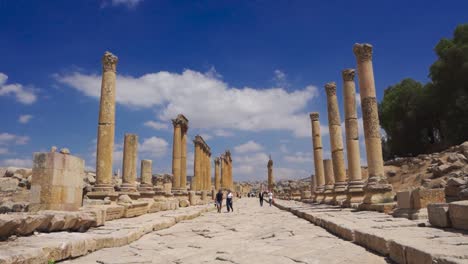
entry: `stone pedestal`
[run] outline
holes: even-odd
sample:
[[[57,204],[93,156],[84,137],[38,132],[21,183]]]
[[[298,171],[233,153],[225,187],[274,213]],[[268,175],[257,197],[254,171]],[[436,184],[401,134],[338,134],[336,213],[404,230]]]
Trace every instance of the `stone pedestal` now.
[[[328,159],[324,159],[323,162],[324,171],[325,179],[325,186],[323,194],[324,194],[324,198],[322,202],[329,204],[332,204],[335,200],[335,194],[334,189],[335,179],[333,169],[333,165],[332,160]]]
[[[324,186],[325,182],[324,173],[323,161],[322,144],[320,129],[319,114],[318,112],[310,113],[311,124],[312,130],[312,141],[314,158],[314,162],[316,183],[316,190],[314,194],[314,202],[322,202],[323,198]]]
[[[138,138],[136,134],[125,134],[124,142],[123,157],[123,168],[122,183],[119,191],[119,195],[123,195],[125,194],[129,196],[134,199],[138,198],[140,195],[136,188],[136,178],[137,168],[136,164],[137,160],[137,152]]]
[[[102,199],[109,197],[113,200],[115,200],[117,196],[112,181],[113,157],[115,130],[115,106],[116,84],[116,69],[118,58],[109,52],[105,52],[102,61],[103,68],[101,88],[100,106],[98,128],[96,158],[96,182],[92,192],[88,192],[87,196],[91,198]]]
[[[369,177],[366,186],[364,187],[365,195],[363,202],[359,207],[364,210],[371,209],[373,204],[392,203],[394,194],[391,186],[387,181],[384,174],[383,159],[381,141],[380,126],[378,114],[378,109],[375,88],[372,60],[372,45],[368,44],[354,44],[353,51],[356,57],[359,81],[360,92],[364,131]]]
[[[155,193],[153,189],[152,178],[152,161],[150,160],[142,160],[141,163],[141,183],[138,189],[142,198],[151,198],[153,197]]]
[[[345,119],[346,139],[348,170],[348,174],[349,178],[346,201],[342,205],[346,207],[356,207],[363,201],[364,191],[364,182],[362,179],[360,160],[359,133],[357,112],[356,107],[356,94],[354,78],[355,76],[355,69],[346,69],[342,71],[343,84],[344,104]]]
[[[28,211],[51,210],[76,211],[82,206],[82,196],[84,169],[84,161],[77,157],[71,155],[53,152],[47,153],[34,153],[31,186],[31,203]]]

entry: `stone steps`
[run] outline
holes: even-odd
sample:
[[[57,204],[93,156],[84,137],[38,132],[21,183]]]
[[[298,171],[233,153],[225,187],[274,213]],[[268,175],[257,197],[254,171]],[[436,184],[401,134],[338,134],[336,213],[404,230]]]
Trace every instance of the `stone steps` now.
[[[279,200],[274,203],[280,209],[289,211],[297,216],[323,228],[341,238],[355,243],[384,256],[388,257],[397,263],[408,264],[442,263],[446,264],[459,263],[468,263],[468,235],[465,233],[428,227],[417,227],[422,221],[414,221],[402,218],[396,218],[382,213],[366,211],[354,211],[350,209],[326,205],[306,204],[299,202]]]
[[[170,227],[181,221],[192,219],[202,214],[215,208],[211,204],[203,206],[193,206],[179,209],[175,211],[163,211],[155,213],[147,214],[132,218],[123,218],[108,222],[106,225],[91,229],[85,233],[74,233],[66,232],[44,233],[27,237],[20,237],[15,240],[0,242],[0,264],[11,264],[16,263],[28,264],[47,263],[51,260],[56,261],[64,260],[70,258],[75,258],[103,248],[118,247],[129,244],[148,233]]]

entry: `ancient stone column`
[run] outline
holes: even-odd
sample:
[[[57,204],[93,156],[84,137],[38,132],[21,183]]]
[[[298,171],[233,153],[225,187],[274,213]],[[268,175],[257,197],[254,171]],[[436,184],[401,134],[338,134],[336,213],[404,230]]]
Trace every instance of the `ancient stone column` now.
[[[323,162],[324,171],[325,179],[325,186],[324,193],[325,197],[324,201],[325,203],[329,203],[333,202],[335,198],[334,189],[335,181],[335,177],[333,169],[333,164],[332,160],[328,159],[324,159]]]
[[[368,44],[354,44],[353,51],[356,57],[360,91],[362,113],[363,119],[364,133],[366,149],[369,178],[365,187],[365,193],[364,204],[370,204],[392,202],[393,200],[392,186],[387,181],[384,174],[383,159],[381,141],[380,128],[373,70],[372,59],[372,45]]]
[[[342,71],[343,85],[344,105],[346,136],[347,157],[348,165],[348,172],[349,180],[347,194],[347,199],[343,205],[350,207],[353,204],[357,204],[362,203],[364,182],[362,179],[360,159],[359,134],[357,113],[356,106],[356,92],[354,79],[355,73],[355,69],[346,69]]]
[[[212,190],[212,183],[211,178],[212,180],[211,173],[211,152],[208,152],[207,159],[207,190],[210,191]]]
[[[179,190],[180,188],[181,166],[181,149],[182,133],[181,135],[182,124],[179,119],[174,119],[172,120],[174,129],[173,132],[173,147],[172,166],[173,182],[172,189],[175,190]]]
[[[214,161],[215,165],[215,191],[218,191],[221,187],[220,169],[220,160],[217,156]]]
[[[198,141],[196,137],[194,141],[194,145],[195,149],[194,154],[194,176],[192,179],[192,190],[197,191],[201,190],[200,189],[201,168],[201,164],[202,154],[201,146]]]
[[[341,123],[337,98],[336,93],[336,83],[330,82],[325,85],[326,92],[327,96],[327,105],[328,115],[329,131],[331,151],[333,167],[333,171],[335,176],[334,190],[336,202],[339,204],[346,199],[345,193],[347,184],[346,181],[346,172],[344,160],[343,143],[342,136]]]
[[[227,167],[226,156],[225,158],[224,153],[221,157],[221,166],[222,164],[221,170],[222,174],[221,183],[222,183],[221,185],[223,190],[227,189],[228,185]]]
[[[182,128],[181,143],[181,163],[180,182],[180,186],[183,192],[187,191],[187,128],[186,126]]]
[[[123,167],[122,169],[123,173],[122,180],[122,184],[120,188],[120,194],[127,194],[132,197],[138,197],[139,195],[136,189],[137,161],[137,152],[138,138],[136,134],[125,134],[124,142],[123,157]]]
[[[205,190],[206,180],[206,152],[204,146],[202,146],[201,164],[201,171],[200,186],[200,190]]]
[[[268,176],[268,189],[271,191],[273,191],[274,186],[273,171],[273,162],[270,155],[270,158],[267,164]]]
[[[152,174],[152,161],[150,160],[141,160],[141,169],[140,167],[141,173],[141,181],[140,185],[138,189],[142,197],[148,197],[150,198],[154,196],[155,192],[153,191]]]
[[[323,156],[322,143],[320,129],[319,114],[318,112],[310,113],[311,124],[312,128],[312,138],[314,158],[315,175],[316,181],[316,189],[314,197],[314,202],[320,202],[323,197],[324,185],[325,181],[324,177]]]
[[[92,191],[87,194],[89,198],[98,198],[103,199],[106,197],[110,197],[114,200],[117,196],[112,181],[114,140],[115,134],[115,106],[116,84],[116,69],[118,58],[109,52],[105,52],[102,61],[103,68],[101,88],[100,109],[99,114],[96,159],[96,183]]]

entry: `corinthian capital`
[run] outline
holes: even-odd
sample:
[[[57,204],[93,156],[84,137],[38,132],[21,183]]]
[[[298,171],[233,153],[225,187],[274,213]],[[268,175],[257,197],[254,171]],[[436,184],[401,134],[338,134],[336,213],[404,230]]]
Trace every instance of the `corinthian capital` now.
[[[310,119],[313,121],[319,120],[319,113],[317,112],[313,112],[311,113],[310,114]]]
[[[336,83],[334,82],[330,82],[325,84],[325,89],[328,97],[329,96],[335,96],[336,94]]]
[[[365,43],[364,44],[356,43],[353,47],[353,51],[358,61],[361,62],[372,60],[372,55],[373,47],[371,44]]]
[[[355,74],[355,70],[353,69],[346,69],[342,71],[342,77],[344,81],[354,81]]]
[[[107,51],[106,51],[102,58],[103,72],[110,71],[116,72],[116,66],[118,61],[118,57]]]

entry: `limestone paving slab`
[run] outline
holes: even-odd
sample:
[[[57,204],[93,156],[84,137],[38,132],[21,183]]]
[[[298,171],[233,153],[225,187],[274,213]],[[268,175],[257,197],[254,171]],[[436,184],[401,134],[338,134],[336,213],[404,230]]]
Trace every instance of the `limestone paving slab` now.
[[[275,202],[278,208],[286,210],[315,224],[344,239],[355,243],[387,257],[398,263],[468,263],[468,234],[459,232],[428,227],[417,227],[423,221],[414,221],[403,218],[396,218],[382,213],[366,211],[353,211],[352,209],[323,205],[305,204],[300,202],[279,200]]]
[[[170,227],[183,220],[189,220],[213,209],[211,205],[195,206],[180,209],[176,211],[164,211],[140,216],[133,218],[125,218],[112,221],[103,226],[91,229],[85,233],[55,232],[57,233],[40,233],[36,235],[27,237],[19,237],[13,240],[0,242],[0,264],[21,263],[48,263],[49,260],[59,261],[69,258],[75,258],[103,248],[118,247],[126,245],[140,238],[145,234]]]

